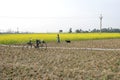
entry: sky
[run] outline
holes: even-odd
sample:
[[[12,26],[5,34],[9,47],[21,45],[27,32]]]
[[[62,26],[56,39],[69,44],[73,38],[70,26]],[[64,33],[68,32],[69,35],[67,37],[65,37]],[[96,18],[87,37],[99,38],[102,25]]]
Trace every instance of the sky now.
[[[8,31],[6,30],[16,31],[18,30],[22,32],[46,32],[59,32],[59,30],[63,30],[63,32],[65,32],[69,31],[69,27],[70,29],[71,27],[74,32],[77,29],[89,30],[95,29],[93,28],[99,29],[100,24],[100,20],[99,17],[101,13],[103,16],[103,22],[102,20],[103,25],[102,28],[106,28],[110,27],[115,28],[120,28],[120,0],[0,0],[0,31]]]

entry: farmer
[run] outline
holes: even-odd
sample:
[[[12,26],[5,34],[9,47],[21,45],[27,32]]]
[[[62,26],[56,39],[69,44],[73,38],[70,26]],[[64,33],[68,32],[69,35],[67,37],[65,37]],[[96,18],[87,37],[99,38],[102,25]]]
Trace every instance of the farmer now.
[[[60,43],[60,37],[58,33],[57,36],[57,43]]]

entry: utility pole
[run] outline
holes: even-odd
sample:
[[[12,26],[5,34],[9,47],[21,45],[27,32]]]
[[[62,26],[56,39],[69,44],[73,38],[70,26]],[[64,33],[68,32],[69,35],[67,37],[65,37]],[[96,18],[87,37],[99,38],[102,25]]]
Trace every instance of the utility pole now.
[[[103,17],[101,13],[99,19],[100,17],[100,34],[102,31],[102,21]]]

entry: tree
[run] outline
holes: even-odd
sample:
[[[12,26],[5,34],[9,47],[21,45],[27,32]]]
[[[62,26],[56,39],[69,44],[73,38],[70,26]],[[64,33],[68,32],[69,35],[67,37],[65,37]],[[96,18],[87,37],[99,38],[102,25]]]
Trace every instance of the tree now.
[[[74,32],[79,33],[80,33],[80,30],[78,29]]]
[[[85,32],[81,29],[75,29],[77,30],[74,32],[79,33]]]
[[[70,28],[69,31],[69,33],[72,33],[72,28]]]
[[[62,33],[63,31],[64,30],[59,30],[59,33]]]

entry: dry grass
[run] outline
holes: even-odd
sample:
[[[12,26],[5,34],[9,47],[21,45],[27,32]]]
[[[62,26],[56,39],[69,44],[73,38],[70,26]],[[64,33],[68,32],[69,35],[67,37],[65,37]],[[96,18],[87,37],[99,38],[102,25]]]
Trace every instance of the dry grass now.
[[[102,40],[93,40],[79,41],[72,41],[70,45],[68,42],[68,44],[64,42],[63,42],[60,44],[58,44],[54,42],[48,43],[48,46],[51,46],[56,47],[54,46],[59,47],[75,47],[79,48],[77,47],[82,48],[111,48],[115,49],[120,48],[120,39],[106,39]]]
[[[45,50],[37,49],[33,49],[35,48],[30,49],[26,49],[9,47],[0,47],[0,76],[1,80],[119,80],[120,78],[120,51],[105,51],[79,50],[74,50],[52,49]],[[109,40],[102,41],[96,40],[91,42],[95,43],[93,44],[90,43],[91,41],[75,42],[74,42],[70,44],[64,43],[59,44],[55,43],[49,43],[48,46],[58,46],[73,47],[71,46],[77,47],[101,47],[99,44],[103,45],[102,46],[102,48],[114,48],[115,45],[117,49],[119,46],[120,40],[114,39],[116,40]],[[109,47],[108,44],[111,43],[116,43],[119,42],[118,44],[114,44]],[[88,43],[92,45],[87,46]],[[103,43],[105,44],[100,44]]]

